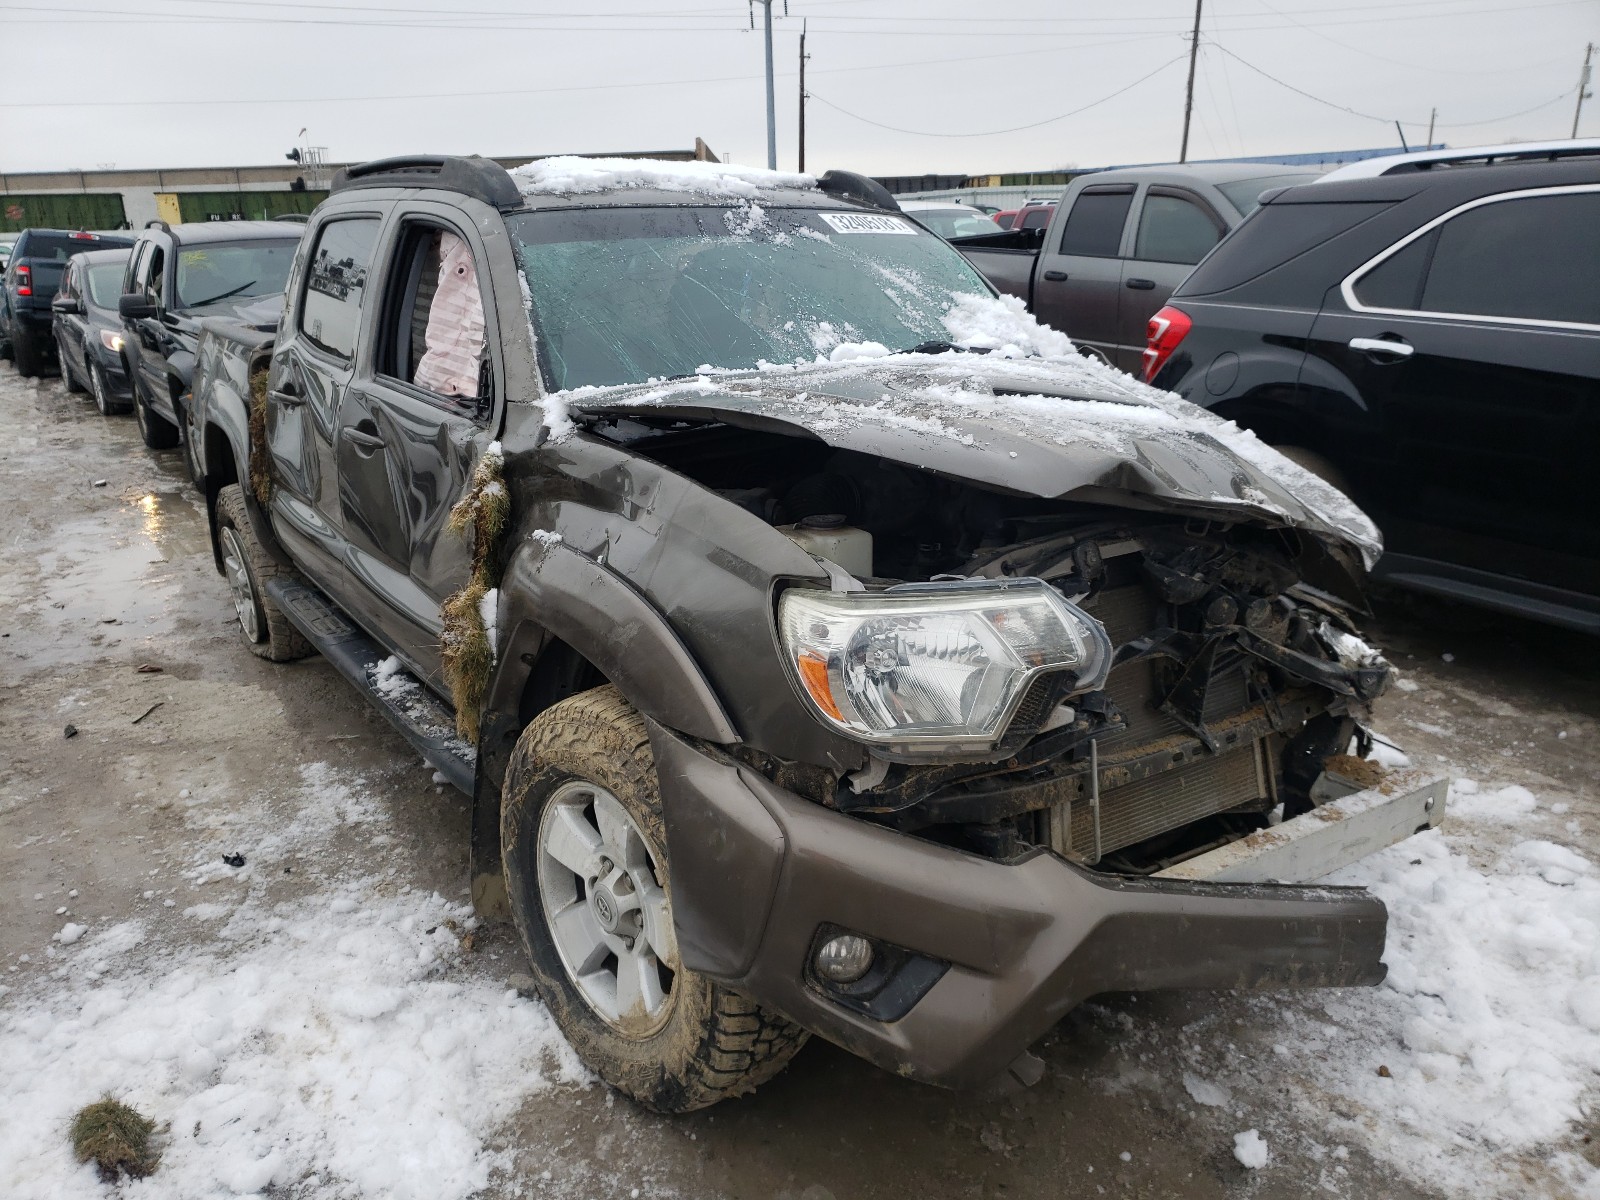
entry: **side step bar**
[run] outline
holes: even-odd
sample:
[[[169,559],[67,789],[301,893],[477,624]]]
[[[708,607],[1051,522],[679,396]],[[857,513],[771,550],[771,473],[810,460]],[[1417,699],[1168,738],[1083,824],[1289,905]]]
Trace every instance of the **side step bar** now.
[[[360,690],[423,757],[453,786],[470,797],[474,790],[476,751],[455,734],[453,712],[405,670],[386,663],[387,653],[346,617],[321,591],[306,583],[274,578],[266,584],[266,593],[287,618],[347,680]]]

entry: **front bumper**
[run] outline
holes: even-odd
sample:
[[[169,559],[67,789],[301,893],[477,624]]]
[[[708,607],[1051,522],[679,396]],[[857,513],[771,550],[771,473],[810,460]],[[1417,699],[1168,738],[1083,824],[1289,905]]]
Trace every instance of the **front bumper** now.
[[[721,981],[825,1038],[905,1077],[956,1088],[986,1087],[1029,1073],[1027,1048],[1077,1004],[1098,993],[1166,988],[1250,989],[1375,985],[1383,979],[1386,909],[1359,888],[1109,877],[1086,871],[1046,851],[1010,865],[949,849],[837,813],[782,789],[743,765],[712,755],[652,722],[651,731],[667,831],[675,925],[684,964]],[[949,965],[897,1020],[879,1021],[847,1008],[808,975],[808,962],[819,927],[840,927]]]

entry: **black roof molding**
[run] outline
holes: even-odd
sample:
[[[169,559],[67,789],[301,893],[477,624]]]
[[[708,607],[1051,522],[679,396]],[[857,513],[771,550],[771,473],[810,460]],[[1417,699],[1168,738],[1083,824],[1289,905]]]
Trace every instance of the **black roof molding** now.
[[[525,201],[507,171],[491,160],[477,156],[410,155],[375,160],[338,170],[331,183],[330,193],[360,187],[408,187],[433,188],[461,193],[503,210],[522,207]]]
[[[837,170],[830,170],[818,179],[817,186],[823,193],[871,207],[894,212],[901,212],[900,207],[891,193],[875,180],[857,173]]]

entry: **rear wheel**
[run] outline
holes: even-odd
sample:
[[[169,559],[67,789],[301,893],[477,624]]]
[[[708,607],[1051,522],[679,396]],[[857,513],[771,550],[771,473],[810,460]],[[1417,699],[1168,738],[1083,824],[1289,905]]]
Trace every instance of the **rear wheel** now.
[[[541,998],[580,1058],[610,1084],[658,1113],[689,1112],[750,1091],[777,1074],[806,1040],[806,1032],[680,964],[671,911],[671,879],[653,759],[643,719],[613,687],[606,686],[570,697],[542,713],[522,733],[513,752],[503,791],[501,835],[508,894]]]
[[[221,550],[223,573],[229,585],[242,637],[253,654],[271,661],[289,661],[309,656],[314,649],[263,591],[267,582],[280,576],[293,577],[293,573],[273,560],[262,547],[249,520],[242,488],[234,483],[220,490],[216,504],[218,540]]]
[[[58,359],[62,381],[67,391],[72,394],[78,394],[85,391],[84,385],[76,378],[71,367],[72,359],[62,338],[57,333],[56,342]]]
[[[137,377],[133,375],[133,402],[136,421],[144,444],[151,449],[169,449],[175,447],[179,440],[179,429],[151,410],[143,388]]]
[[[194,432],[192,426],[187,420],[184,408],[175,401],[174,409],[178,419],[178,426],[185,467],[191,482],[196,488],[202,488],[203,475],[194,443]]]
[[[39,376],[42,372],[44,357],[37,343],[35,336],[24,327],[19,325],[14,331],[12,337],[12,349],[16,368],[19,374],[25,377]]]

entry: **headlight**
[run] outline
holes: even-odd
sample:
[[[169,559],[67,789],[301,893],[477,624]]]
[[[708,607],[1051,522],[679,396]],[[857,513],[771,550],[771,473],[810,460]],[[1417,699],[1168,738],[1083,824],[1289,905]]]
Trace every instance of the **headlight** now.
[[[120,333],[108,330],[100,330],[100,338],[103,345],[109,350],[115,353],[120,353],[124,344],[123,338]]]
[[[1110,668],[1113,648],[1101,624],[1037,579],[907,585],[879,593],[839,593],[797,588],[784,592],[778,606],[780,641],[799,688],[826,721],[857,740],[913,751],[988,749],[998,740],[1031,682],[1045,672],[1073,672],[1076,693],[1101,687]]]

